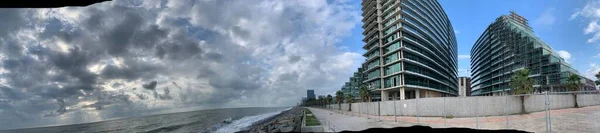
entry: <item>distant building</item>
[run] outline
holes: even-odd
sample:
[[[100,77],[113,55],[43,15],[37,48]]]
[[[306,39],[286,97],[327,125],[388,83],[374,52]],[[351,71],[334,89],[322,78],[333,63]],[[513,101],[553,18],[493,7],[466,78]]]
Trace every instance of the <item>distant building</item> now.
[[[597,86],[593,80],[583,77],[581,77],[581,81],[582,85],[581,91],[585,91],[596,90]]]
[[[342,86],[341,90],[344,94],[344,96],[350,95],[356,100],[360,99],[359,94],[359,88],[362,84],[363,86],[362,81],[364,80],[364,76],[362,73],[362,68],[358,68],[357,72],[354,72],[353,77],[350,77],[348,82],[347,82]]]
[[[307,90],[307,99],[315,99],[316,98],[314,92],[314,90]]]
[[[471,96],[471,82],[470,77],[459,77],[459,96],[462,97]]]

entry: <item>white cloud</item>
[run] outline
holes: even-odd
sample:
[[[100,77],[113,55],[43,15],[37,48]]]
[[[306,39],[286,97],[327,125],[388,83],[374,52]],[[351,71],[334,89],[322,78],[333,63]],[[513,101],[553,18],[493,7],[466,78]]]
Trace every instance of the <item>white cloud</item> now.
[[[563,50],[559,50],[561,51],[558,51],[559,56],[563,58],[563,60],[564,58],[566,62],[570,62],[571,56],[572,55],[568,52]]]
[[[545,10],[539,17],[534,20],[534,24],[536,25],[540,25],[547,26],[554,24],[555,20],[556,20],[554,14],[553,15],[555,8],[549,8]]]
[[[458,30],[454,30],[455,34],[460,34],[460,31]]]
[[[589,43],[593,43],[599,40],[600,40],[600,27],[598,23],[599,23],[600,15],[600,2],[598,1],[589,1],[582,9],[578,9],[574,14],[573,13],[569,19],[570,20],[572,20],[578,17],[584,18],[584,19],[588,21],[588,22],[587,26],[583,29],[584,33],[584,35],[588,35],[591,34],[593,38],[588,39],[587,42]]]
[[[600,54],[599,54],[595,56],[593,57],[595,58],[600,58]]]
[[[599,65],[595,63],[591,63],[589,69],[586,70],[584,74],[584,76],[588,78],[593,80],[597,80],[596,76],[595,78],[595,73],[596,75],[599,71],[600,73],[600,65]]]
[[[470,59],[471,56],[469,55],[458,55],[458,58],[459,60],[464,59]]]
[[[471,76],[471,73],[470,68],[464,69],[459,69],[461,68],[458,69],[459,75],[460,77],[464,76],[469,77]]]

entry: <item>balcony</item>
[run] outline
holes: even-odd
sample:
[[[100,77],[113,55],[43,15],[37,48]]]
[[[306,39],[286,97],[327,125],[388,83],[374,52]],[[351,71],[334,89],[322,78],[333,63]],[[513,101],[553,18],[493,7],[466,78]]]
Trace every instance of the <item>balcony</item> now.
[[[371,36],[375,34],[376,32],[377,34],[379,30],[376,28],[374,28],[370,30],[369,31],[365,36]]]
[[[380,55],[378,54],[375,55],[370,57],[367,57],[367,59],[365,59],[365,62],[369,62],[375,60],[375,59],[379,59]]]
[[[363,31],[363,35],[368,32],[369,32],[373,30],[380,30],[377,28],[372,28],[378,24],[376,21],[372,21],[366,25],[362,25],[364,26],[361,28],[365,29],[369,29],[371,30],[367,30]]]
[[[375,11],[377,11],[376,6],[372,6],[371,8],[365,8],[367,9],[362,11],[364,12],[360,15],[364,16],[368,14],[370,14],[374,12]]]
[[[368,44],[369,44],[373,42],[375,40],[379,40],[378,36],[376,34],[373,38],[367,39],[369,40],[365,42]]]
[[[366,53],[369,53],[373,51],[374,50],[379,50],[379,44],[377,43],[373,44],[372,45],[374,46],[370,46]]]
[[[364,1],[360,4],[363,6],[362,10],[364,11],[366,7],[368,7],[372,5],[374,3],[376,3],[376,0],[366,0],[367,2]]]
[[[389,0],[385,2],[382,6],[384,7],[389,4],[392,3],[397,3],[398,0]]]
[[[369,15],[367,16],[369,17],[363,17],[362,23],[363,22],[369,22],[378,16],[375,11],[374,13],[373,13]]]

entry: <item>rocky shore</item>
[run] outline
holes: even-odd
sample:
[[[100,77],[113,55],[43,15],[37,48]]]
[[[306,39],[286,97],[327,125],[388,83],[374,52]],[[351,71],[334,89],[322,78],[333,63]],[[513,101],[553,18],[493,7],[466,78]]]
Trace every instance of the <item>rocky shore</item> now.
[[[254,124],[247,130],[242,132],[261,133],[284,132],[300,132],[300,130],[302,122],[302,108],[300,107],[294,107],[291,109],[283,112],[277,115]]]

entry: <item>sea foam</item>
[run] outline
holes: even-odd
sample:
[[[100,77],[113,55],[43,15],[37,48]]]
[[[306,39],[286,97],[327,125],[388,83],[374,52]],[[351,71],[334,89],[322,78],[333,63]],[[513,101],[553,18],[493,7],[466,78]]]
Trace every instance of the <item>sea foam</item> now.
[[[284,111],[292,109],[291,106],[290,108],[284,109],[279,111],[271,112],[263,114],[258,115],[250,116],[243,117],[237,120],[232,121],[231,123],[221,127],[217,130],[214,132],[219,133],[229,133],[241,131],[250,126],[256,122],[272,117],[283,112]]]

